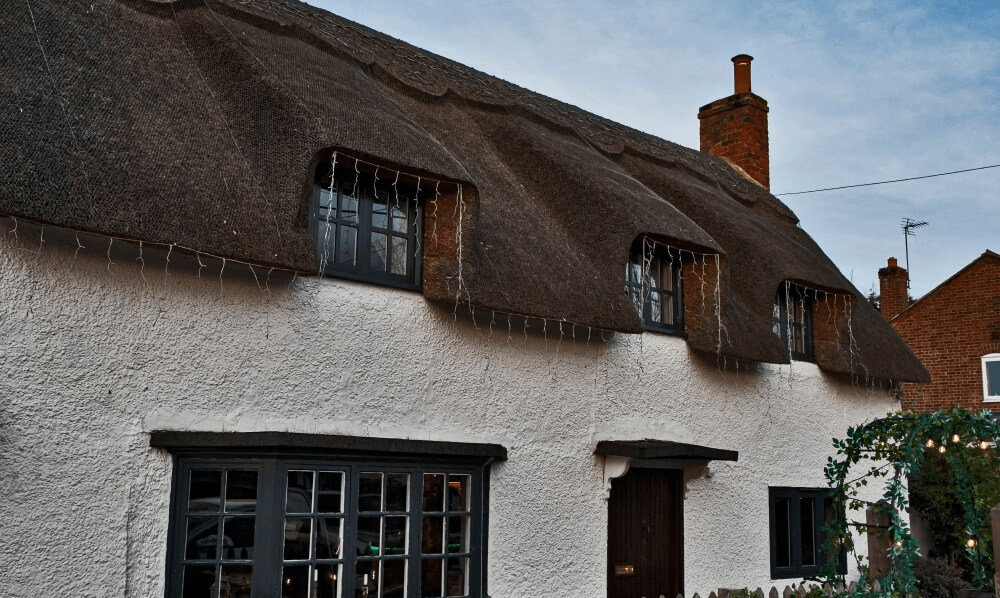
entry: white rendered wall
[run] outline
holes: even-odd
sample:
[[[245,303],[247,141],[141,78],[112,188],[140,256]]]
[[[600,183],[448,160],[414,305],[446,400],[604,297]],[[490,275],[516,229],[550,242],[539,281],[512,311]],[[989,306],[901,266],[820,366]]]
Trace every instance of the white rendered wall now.
[[[708,476],[689,480],[684,504],[686,593],[769,584],[767,486],[824,487],[823,469],[834,436],[843,437],[847,428],[897,408],[884,393],[857,387],[824,374],[811,364],[757,367],[754,373],[721,370],[714,359],[696,357],[681,338],[618,335],[613,343],[585,345],[586,329],[577,327],[575,344],[566,325],[560,343],[557,323],[548,323],[548,340],[515,327],[508,340],[506,316],[498,315],[490,336],[490,314],[477,314],[478,328],[414,293],[336,280],[299,279],[288,289],[288,278],[255,281],[247,266],[228,262],[220,284],[218,260],[196,276],[197,264],[174,253],[166,276],[163,253],[146,250],[141,275],[137,248],[116,241],[109,272],[106,243],[90,237],[74,260],[75,239],[61,246],[48,228],[44,245],[23,223],[17,241],[0,225],[0,486],[0,596],[163,596],[171,455],[148,447],[148,432],[155,429],[223,431],[267,430],[500,443],[509,449],[509,460],[492,468],[489,590],[495,598],[601,598],[605,596],[607,518],[602,459],[592,454],[598,440],[654,438],[739,450],[738,463],[712,462]]]

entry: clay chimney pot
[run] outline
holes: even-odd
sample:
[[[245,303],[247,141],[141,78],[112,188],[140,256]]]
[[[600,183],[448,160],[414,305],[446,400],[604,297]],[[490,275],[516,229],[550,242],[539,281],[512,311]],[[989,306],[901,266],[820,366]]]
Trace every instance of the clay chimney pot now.
[[[741,94],[751,92],[751,62],[754,58],[746,54],[741,54],[731,58],[734,65],[734,82],[735,94]]]

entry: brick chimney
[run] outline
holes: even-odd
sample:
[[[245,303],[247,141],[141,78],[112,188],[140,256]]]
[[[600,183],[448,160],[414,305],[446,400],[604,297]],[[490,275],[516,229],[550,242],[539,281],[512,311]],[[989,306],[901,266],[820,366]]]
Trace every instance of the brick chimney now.
[[[878,273],[880,285],[880,311],[884,318],[890,320],[909,306],[907,286],[908,274],[906,269],[899,267],[896,258],[890,256],[887,263],[887,267],[879,269]]]
[[[732,58],[734,65],[734,95],[715,101],[700,108],[698,115],[700,122],[700,151],[724,158],[737,165],[765,188],[769,190],[768,106],[765,100],[751,92],[751,55],[741,54]]]

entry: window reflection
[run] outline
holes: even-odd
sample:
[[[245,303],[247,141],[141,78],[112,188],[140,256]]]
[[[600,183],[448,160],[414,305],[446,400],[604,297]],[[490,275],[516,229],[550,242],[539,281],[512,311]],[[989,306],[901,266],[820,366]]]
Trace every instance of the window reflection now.
[[[635,243],[626,270],[626,293],[643,319],[644,324],[648,329],[666,332],[675,332],[680,330],[680,256],[674,254],[675,250],[644,239]]]

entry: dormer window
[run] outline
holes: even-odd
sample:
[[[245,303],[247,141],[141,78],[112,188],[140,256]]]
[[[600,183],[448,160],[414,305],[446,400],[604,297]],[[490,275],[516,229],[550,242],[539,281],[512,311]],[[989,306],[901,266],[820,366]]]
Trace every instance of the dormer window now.
[[[803,287],[794,284],[786,283],[779,288],[775,298],[772,321],[772,331],[781,338],[792,359],[802,361],[814,361],[813,348],[813,317],[812,319],[814,293]]]
[[[683,332],[682,315],[681,285],[682,281],[680,257],[677,251],[647,239],[639,239],[633,246],[626,272],[626,291],[642,318],[644,329],[661,333],[678,334]]]
[[[310,215],[310,231],[315,241],[323,273],[327,275],[411,289],[419,289],[421,264],[419,199],[417,187],[389,178],[379,178],[376,173],[366,173],[338,166],[334,175],[329,163],[319,165],[316,171]]]

